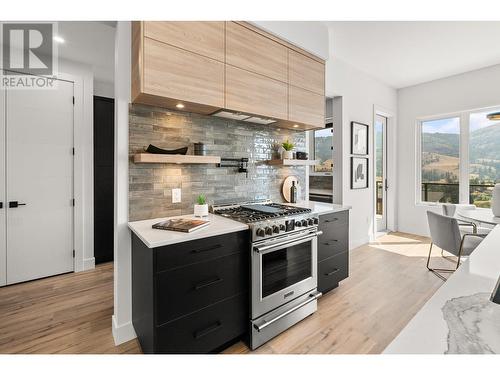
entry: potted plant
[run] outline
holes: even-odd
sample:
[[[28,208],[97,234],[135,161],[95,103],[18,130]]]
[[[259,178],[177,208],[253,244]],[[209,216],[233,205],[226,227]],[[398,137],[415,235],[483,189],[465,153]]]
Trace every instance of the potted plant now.
[[[292,151],[295,145],[288,140],[286,140],[286,141],[282,143],[282,148],[284,149],[282,153],[282,159],[293,159],[293,153]]]
[[[200,194],[197,198],[197,204],[194,205],[194,216],[199,217],[209,216],[208,215],[208,205],[206,202],[206,198],[204,194]]]

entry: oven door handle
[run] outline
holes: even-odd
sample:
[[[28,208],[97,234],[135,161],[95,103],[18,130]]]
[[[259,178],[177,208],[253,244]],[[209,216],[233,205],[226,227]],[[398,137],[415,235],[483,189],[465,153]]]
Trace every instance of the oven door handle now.
[[[260,325],[254,324],[254,328],[259,332],[268,326],[283,318],[297,310],[310,303],[318,299],[322,296],[321,292],[316,291],[314,294],[310,294],[308,299],[288,310],[267,321]]]
[[[282,248],[286,246],[293,246],[301,243],[306,242],[323,234],[323,232],[321,231],[317,231],[315,232],[310,234],[306,236],[299,239],[295,239],[290,241],[284,242],[280,242],[275,244],[259,247],[255,247],[253,250],[259,254],[263,254],[277,248]]]

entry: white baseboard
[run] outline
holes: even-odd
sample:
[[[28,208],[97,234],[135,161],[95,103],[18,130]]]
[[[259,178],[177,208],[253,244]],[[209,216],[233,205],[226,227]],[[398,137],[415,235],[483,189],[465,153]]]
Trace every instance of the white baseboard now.
[[[114,340],[116,346],[131,340],[137,337],[131,321],[124,324],[120,326],[117,325],[116,320],[114,314],[112,317],[112,332]]]
[[[84,259],[83,266],[83,271],[90,270],[95,268],[95,257],[91,257],[93,258],[88,258]]]
[[[370,240],[371,239],[367,236],[366,238],[358,239],[360,240],[351,241],[349,245],[349,250],[352,250],[356,248],[369,242]]]

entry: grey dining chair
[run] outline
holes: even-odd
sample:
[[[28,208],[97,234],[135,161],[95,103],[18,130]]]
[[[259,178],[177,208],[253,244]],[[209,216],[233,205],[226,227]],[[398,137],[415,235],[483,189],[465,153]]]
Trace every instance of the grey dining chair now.
[[[471,233],[490,234],[491,229],[480,226],[473,222],[458,218],[457,215],[458,211],[474,210],[477,208],[473,205],[467,204],[453,204],[447,203],[442,205],[443,215],[450,217],[456,218],[460,229],[462,233]]]
[[[454,272],[459,266],[462,257],[470,255],[481,242],[487,234],[469,233],[462,234],[460,231],[458,220],[455,218],[435,213],[431,211],[427,211],[428,223],[431,236],[431,242],[427,262],[427,269],[445,281],[447,279],[439,273],[445,273]],[[433,244],[457,257],[456,263],[455,267],[450,269],[442,268],[432,268],[430,265],[431,256]]]

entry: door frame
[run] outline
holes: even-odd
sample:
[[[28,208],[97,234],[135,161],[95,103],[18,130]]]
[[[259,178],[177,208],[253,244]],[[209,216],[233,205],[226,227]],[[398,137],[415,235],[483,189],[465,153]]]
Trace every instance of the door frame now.
[[[373,156],[371,163],[372,170],[375,171],[376,160],[375,153],[375,124],[377,115],[387,118],[386,131],[386,168],[385,175],[388,182],[388,188],[386,194],[385,210],[386,218],[386,231],[396,231],[397,227],[396,192],[397,192],[396,177],[395,175],[397,166],[396,149],[396,135],[397,137],[396,117],[395,113],[391,110],[375,104],[373,107],[373,124],[371,134],[372,138]],[[372,234],[374,239],[377,232],[376,215],[376,190],[375,183],[373,183],[373,216]],[[373,181],[375,181],[375,173],[372,173]]]
[[[386,187],[388,179],[387,162],[388,162],[387,157],[388,118],[377,113],[376,113],[374,118],[373,127],[373,172],[372,174],[374,191],[375,209],[375,215],[374,228],[375,232],[383,232],[387,231],[387,191]],[[378,224],[379,224],[377,214],[377,205],[378,191],[376,182],[377,178],[377,153],[376,124],[379,117],[385,119],[382,129],[382,179],[382,219],[384,226],[384,228],[380,230]]]

